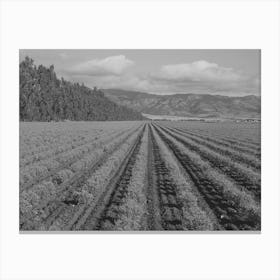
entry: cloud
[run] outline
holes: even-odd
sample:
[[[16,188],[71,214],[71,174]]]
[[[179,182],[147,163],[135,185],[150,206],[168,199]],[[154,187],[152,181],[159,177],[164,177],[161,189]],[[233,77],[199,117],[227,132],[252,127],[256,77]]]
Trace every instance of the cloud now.
[[[72,67],[71,72],[67,73],[73,81],[82,82],[91,87],[97,86],[99,88],[118,88],[122,89],[142,91],[159,94],[191,93],[233,95],[259,94],[259,80],[257,75],[251,77],[246,74],[232,68],[223,67],[217,64],[202,60],[197,61],[190,63],[163,65],[157,70],[151,73],[147,72],[126,71],[135,63],[122,55],[117,56],[113,56],[102,59],[91,60]]]
[[[255,94],[259,94],[259,88],[258,86],[259,82],[257,77],[251,77],[245,73],[234,69],[221,66],[220,65],[203,60],[199,60],[191,63],[163,65],[158,71],[149,74],[150,85],[157,84],[158,89],[160,84],[165,91],[176,93],[201,93],[233,95]]]
[[[237,81],[242,80],[242,73],[235,71],[231,68],[222,67],[215,63],[212,63],[202,60],[198,61],[186,64],[182,64],[166,65],[162,66],[159,72],[152,74],[153,78],[162,80],[184,82],[182,81],[197,82],[216,82],[233,81]]]
[[[150,81],[144,78],[138,76],[131,73],[125,73],[127,74],[116,76],[118,75],[112,75],[96,76],[78,75],[72,76],[72,80],[78,82],[82,82],[90,86],[91,87],[97,86],[99,88],[113,88],[128,89],[132,90],[149,91],[155,88],[151,86]]]
[[[121,75],[130,67],[135,63],[131,60],[127,59],[124,55],[120,55],[116,56],[111,56],[104,59],[96,59],[87,61],[82,63],[75,66],[70,69],[70,72],[75,75],[101,76],[112,75],[117,75],[115,76]]]

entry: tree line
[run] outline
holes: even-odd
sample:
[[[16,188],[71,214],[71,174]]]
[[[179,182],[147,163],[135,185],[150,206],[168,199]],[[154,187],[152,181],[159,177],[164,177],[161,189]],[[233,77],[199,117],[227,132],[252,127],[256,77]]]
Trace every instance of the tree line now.
[[[107,98],[104,93],[96,88],[91,89],[82,84],[69,82],[62,78],[58,79],[54,70],[53,64],[48,68],[42,65],[36,66],[31,58],[27,57],[20,64],[19,68],[20,72],[20,100],[19,104],[20,108],[20,121],[58,121],[62,120],[85,121],[99,121],[122,120],[139,120],[144,118],[141,114],[121,105],[118,105]]]

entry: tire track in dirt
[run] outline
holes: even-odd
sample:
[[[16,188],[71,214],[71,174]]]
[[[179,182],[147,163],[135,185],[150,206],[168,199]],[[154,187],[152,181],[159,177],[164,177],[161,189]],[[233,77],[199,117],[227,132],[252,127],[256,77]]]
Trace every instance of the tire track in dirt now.
[[[160,153],[160,149],[154,137],[152,129],[149,124],[149,133],[148,137],[149,141],[148,148],[149,159],[148,160],[148,185],[147,189],[148,205],[149,218],[148,219],[148,226],[150,230],[184,230],[183,225],[183,218],[182,205],[178,198],[176,185],[172,182],[169,170],[168,170]]]
[[[113,226],[118,218],[119,207],[124,201],[126,197],[128,191],[128,187],[132,174],[132,170],[135,163],[138,152],[139,152],[142,141],[141,142],[145,129],[146,125],[144,127],[129,151],[127,155],[120,166],[116,171],[114,176],[111,179],[109,183],[106,187],[104,191],[100,196],[95,203],[84,209],[83,213],[68,225],[68,229],[75,230],[107,230],[109,226]]]
[[[193,163],[191,159],[186,153],[182,153],[179,148],[176,147],[175,143],[166,137],[158,127],[154,125],[155,128],[158,134],[171,150],[178,161],[185,170],[194,183],[194,185],[200,193],[203,198],[215,215],[216,215],[217,219],[223,228],[227,230],[254,230],[259,229],[260,226],[257,221],[248,215],[241,214],[235,206],[233,201],[226,199],[223,194],[219,187],[207,178],[199,167]]]

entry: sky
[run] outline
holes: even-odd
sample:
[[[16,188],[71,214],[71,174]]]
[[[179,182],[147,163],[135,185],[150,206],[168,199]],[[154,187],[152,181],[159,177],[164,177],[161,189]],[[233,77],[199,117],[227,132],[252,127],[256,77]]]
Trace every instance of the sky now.
[[[47,50],[43,49],[38,50],[32,49],[19,51],[20,62],[27,56],[31,57],[36,65],[42,64],[48,67],[53,64],[58,76],[70,81],[82,83],[89,87],[106,88],[113,88],[139,91],[163,95],[180,93],[215,94],[230,96],[260,95],[260,50],[205,50],[201,49],[193,50],[127,50],[123,49],[113,50],[85,50],[51,49]]]

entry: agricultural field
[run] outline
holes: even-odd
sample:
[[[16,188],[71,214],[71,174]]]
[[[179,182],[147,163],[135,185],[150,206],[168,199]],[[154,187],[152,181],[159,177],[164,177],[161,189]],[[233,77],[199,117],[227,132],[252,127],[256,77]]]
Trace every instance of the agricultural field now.
[[[210,123],[194,121],[133,121],[111,122],[20,122],[20,134],[19,229],[23,231],[162,231],[261,231],[261,164],[260,123],[236,123],[232,122]]]

